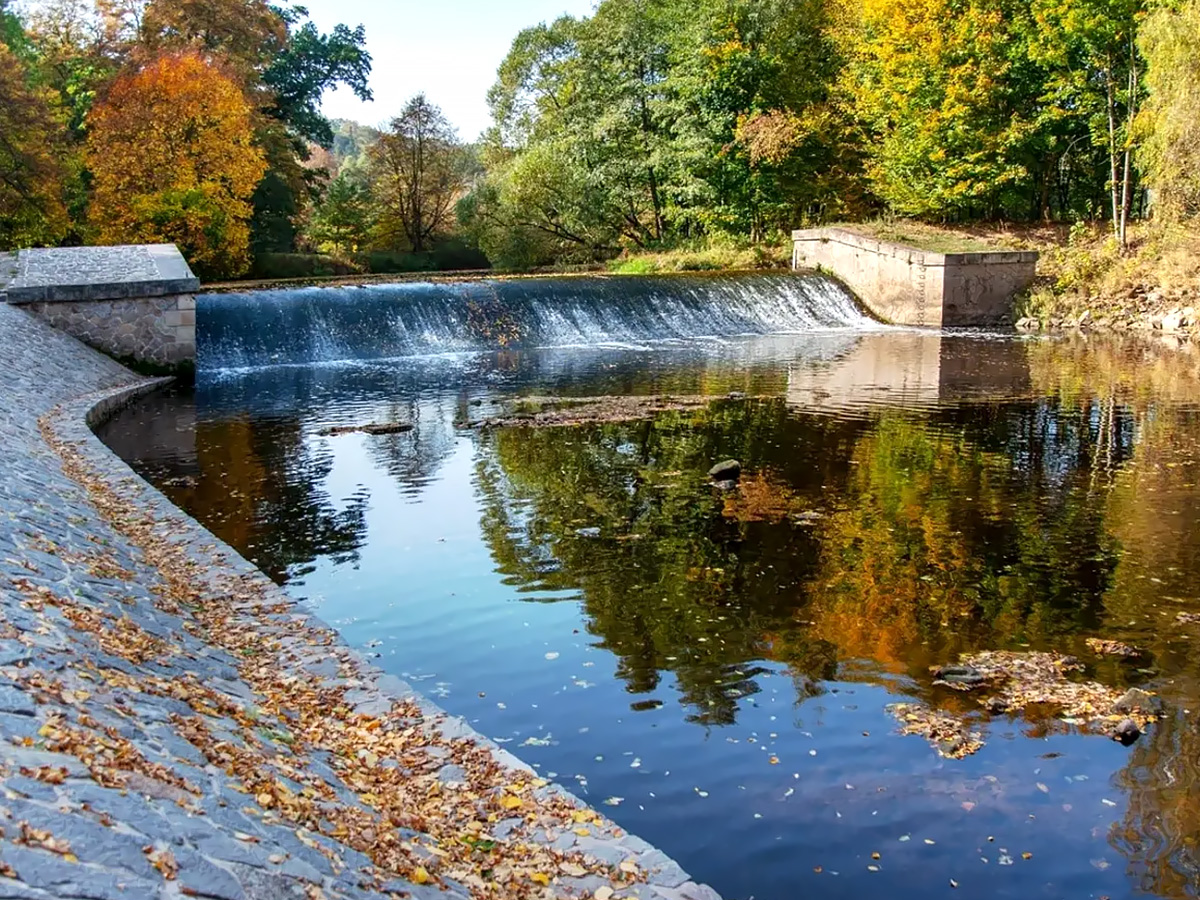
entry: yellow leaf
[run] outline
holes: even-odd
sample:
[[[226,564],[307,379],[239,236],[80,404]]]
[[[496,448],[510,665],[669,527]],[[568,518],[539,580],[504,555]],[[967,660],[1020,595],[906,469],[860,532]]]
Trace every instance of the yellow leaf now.
[[[582,827],[578,827],[573,830],[576,835],[583,836],[589,836],[590,834],[589,829]]]
[[[532,880],[544,886],[549,886],[550,882],[550,878],[547,874],[540,873],[534,873],[531,877]]]
[[[430,875],[424,867],[417,867],[415,871],[412,873],[411,880],[417,884],[424,884],[428,883],[432,880]]]
[[[522,804],[521,798],[511,795],[507,795],[501,801],[501,805],[507,809],[514,809],[519,808]]]

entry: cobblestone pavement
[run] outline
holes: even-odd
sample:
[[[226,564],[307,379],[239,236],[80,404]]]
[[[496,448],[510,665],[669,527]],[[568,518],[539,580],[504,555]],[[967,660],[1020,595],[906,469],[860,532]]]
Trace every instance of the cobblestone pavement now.
[[[264,900],[383,897],[640,897],[649,900],[720,900],[659,851],[629,835],[416,694],[406,683],[378,672],[233,552],[135,476],[90,433],[85,419],[112,406],[140,380],[113,362],[15,308],[0,303],[0,814],[0,898],[206,898]],[[132,523],[154,521],[142,540]],[[461,827],[467,849],[447,837]]]

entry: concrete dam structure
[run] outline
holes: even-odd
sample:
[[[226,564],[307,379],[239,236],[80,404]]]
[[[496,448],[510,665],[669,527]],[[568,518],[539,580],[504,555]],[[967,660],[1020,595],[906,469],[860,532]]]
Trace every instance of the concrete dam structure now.
[[[890,324],[923,327],[980,327],[1012,324],[1014,299],[1033,282],[1038,256],[1037,252],[1011,251],[956,253],[937,253],[877,240],[844,228],[816,228],[793,232],[793,269],[818,268],[841,280],[872,314]]]

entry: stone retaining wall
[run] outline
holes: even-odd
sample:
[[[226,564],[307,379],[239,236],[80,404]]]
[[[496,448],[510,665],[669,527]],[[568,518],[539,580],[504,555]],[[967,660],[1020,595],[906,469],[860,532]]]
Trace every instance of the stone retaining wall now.
[[[0,291],[10,304],[23,305],[40,318],[97,349],[120,358],[172,368],[194,363],[196,353],[195,294],[201,285],[174,244],[97,247],[48,248],[20,250],[14,259],[0,260]]]
[[[28,310],[51,325],[77,338],[90,346],[116,357],[163,366],[174,366],[194,362],[196,354],[195,296],[183,295],[123,300],[34,302],[26,305]]]
[[[793,268],[820,267],[843,281],[872,313],[888,323],[926,327],[992,326],[1012,323],[1014,298],[1033,282],[1038,255],[1034,252],[933,253],[898,244],[879,241],[842,228],[820,228],[794,231]]]
[[[575,898],[601,894],[647,900],[720,900],[710,888],[692,882],[676,863],[555,785],[540,782],[533,770],[346,646],[331,628],[134,473],[99,441],[89,428],[131,398],[156,386],[19,308],[0,303],[0,750],[0,897],[27,900],[178,900],[186,896],[233,900],[366,900],[401,896],[421,900],[467,900],[468,895]],[[406,797],[444,797],[445,809],[481,810],[470,833],[494,842],[497,866],[540,858],[541,868],[513,876],[529,890],[495,892],[446,875],[444,844],[432,833],[379,818],[384,795],[365,792],[360,780],[375,770],[404,773],[378,783],[412,787]],[[385,833],[404,863],[390,868],[368,854]],[[325,735],[361,735],[368,743],[355,753],[321,745]],[[269,685],[321,700],[305,711],[272,695]],[[411,742],[403,757],[368,759],[387,740]],[[223,628],[243,635],[245,651],[218,636]],[[288,803],[320,813],[300,822]]]

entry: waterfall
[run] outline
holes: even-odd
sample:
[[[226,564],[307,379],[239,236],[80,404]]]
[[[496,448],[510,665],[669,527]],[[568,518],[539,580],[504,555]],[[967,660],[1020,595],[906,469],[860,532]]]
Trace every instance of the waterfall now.
[[[839,283],[820,274],[743,275],[601,276],[493,280],[453,283],[420,282],[290,289],[200,296],[197,309],[198,364],[203,370],[485,351],[505,347],[558,347],[642,344],[675,340],[868,328],[875,323],[860,311],[852,295]]]

